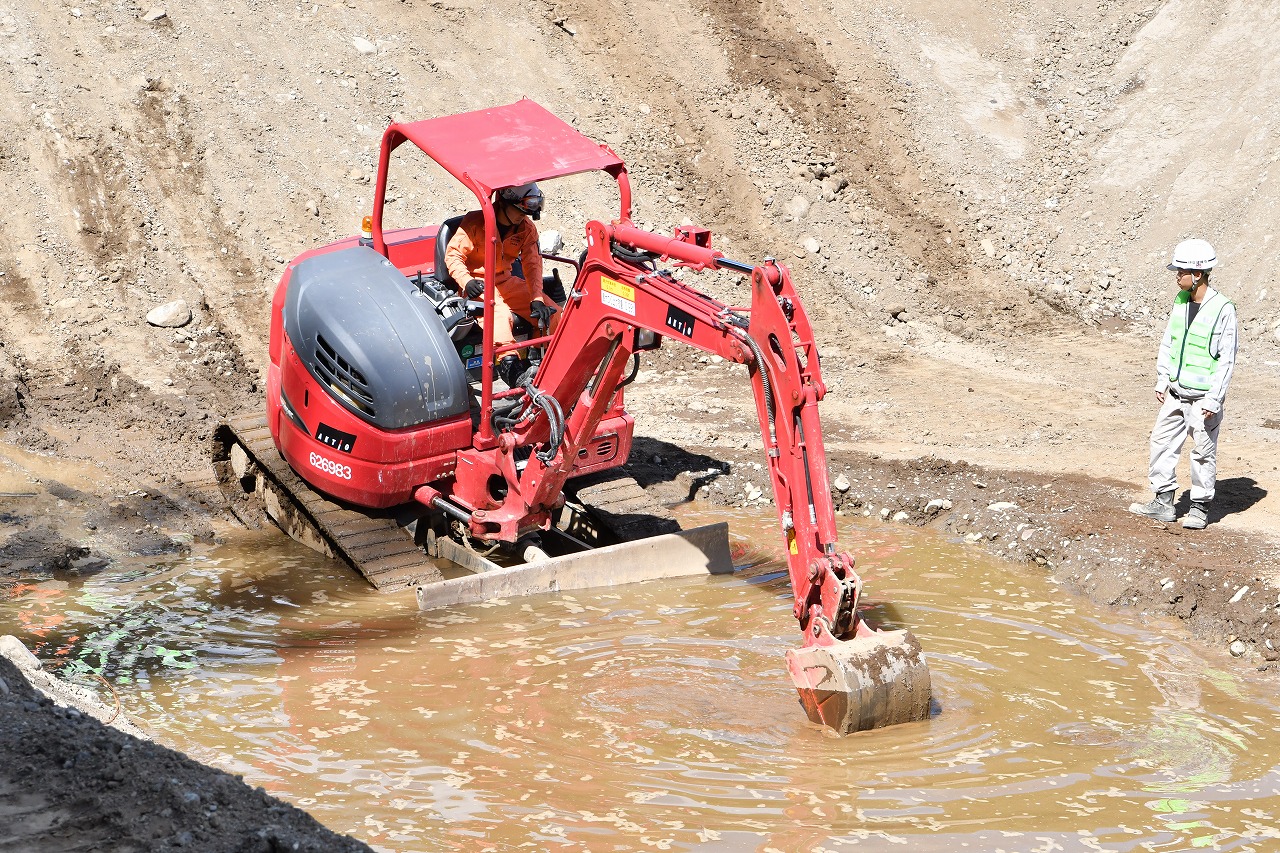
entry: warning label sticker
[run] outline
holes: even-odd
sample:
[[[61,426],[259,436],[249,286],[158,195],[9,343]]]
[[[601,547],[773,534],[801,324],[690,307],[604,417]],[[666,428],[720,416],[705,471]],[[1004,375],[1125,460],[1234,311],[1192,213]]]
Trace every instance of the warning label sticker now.
[[[602,304],[632,316],[636,315],[635,304],[635,291],[633,287],[607,277],[602,277],[600,295]]]

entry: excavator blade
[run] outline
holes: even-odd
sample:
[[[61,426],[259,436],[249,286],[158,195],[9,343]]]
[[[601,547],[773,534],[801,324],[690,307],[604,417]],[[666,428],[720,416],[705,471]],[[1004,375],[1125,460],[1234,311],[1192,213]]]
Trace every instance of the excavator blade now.
[[[876,632],[829,646],[812,646],[786,651],[788,667],[802,706],[811,721],[830,728],[840,735],[902,723],[923,720],[929,716],[931,700],[930,674],[918,641],[908,630]]]
[[[689,576],[732,573],[734,569],[729,548],[727,523],[721,522],[694,529],[665,534],[510,567],[484,566],[474,559],[468,567],[477,573],[417,587],[419,609],[428,610],[447,606],[480,603],[484,601]],[[457,552],[462,549],[444,539],[435,544],[441,555],[459,563],[465,558]]]

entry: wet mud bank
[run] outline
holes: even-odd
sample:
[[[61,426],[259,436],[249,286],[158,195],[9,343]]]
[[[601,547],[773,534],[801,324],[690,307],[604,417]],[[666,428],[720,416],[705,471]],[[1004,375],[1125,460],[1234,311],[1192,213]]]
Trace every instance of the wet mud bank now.
[[[307,813],[245,783],[240,777],[224,773],[151,741],[115,710],[94,699],[91,693],[60,682],[39,669],[39,663],[11,637],[0,639],[0,790],[5,806],[0,812],[0,836],[7,851],[205,851],[209,853],[264,853],[299,851],[357,853],[370,850],[364,843],[329,831]]]
[[[1265,494],[1248,478],[1221,480],[1207,530],[1184,530],[1178,523],[1162,524],[1126,512],[1134,492],[1128,483],[1065,475],[1047,475],[997,469],[935,458],[896,460],[851,450],[829,449],[828,457],[837,515],[880,519],[882,523],[927,528],[1015,562],[1035,564],[1066,589],[1112,611],[1118,618],[1140,620],[1151,615],[1177,618],[1200,643],[1236,658],[1236,665],[1265,671],[1280,670],[1280,582],[1270,568],[1280,559],[1280,547],[1260,535],[1231,528],[1230,515],[1247,509]],[[727,453],[720,447],[683,451],[665,442],[641,441],[632,466],[639,481],[662,493],[669,503],[697,499],[721,506],[764,506],[772,503],[766,472],[755,452]],[[1185,494],[1178,503],[1179,518],[1189,508]],[[857,556],[858,542],[843,543]],[[670,478],[673,464],[683,472]]]
[[[827,452],[836,514],[929,529],[1016,562],[1035,564],[1068,590],[1120,615],[1177,617],[1195,638],[1238,659],[1238,665],[1267,670],[1280,667],[1280,580],[1270,568],[1280,562],[1280,547],[1260,534],[1233,528],[1229,519],[1266,496],[1254,481],[1244,477],[1222,480],[1207,530],[1193,531],[1139,517],[1125,510],[1134,495],[1130,484],[1071,475],[1049,475],[999,469],[935,458],[900,460],[838,447]],[[101,497],[63,483],[45,481],[31,486],[31,492],[0,504],[0,582],[74,580],[123,561],[179,555],[220,540],[218,531],[241,525],[216,495],[176,484]],[[767,475],[757,451],[683,447],[652,438],[638,437],[628,471],[665,505],[701,500],[714,507],[765,507],[772,503]],[[1180,518],[1189,503],[1183,494],[1178,505]],[[858,542],[844,543],[858,557]]]
[[[1258,499],[1257,488],[1244,480],[1225,480],[1208,530],[1192,532],[1127,514],[1133,490],[1125,483],[1001,470],[931,458],[902,461],[837,447],[828,452],[834,500],[839,515],[931,530],[1009,560],[1036,565],[1068,592],[1080,595],[1116,619],[1141,623],[1149,616],[1179,618],[1193,637],[1242,669],[1272,671],[1280,665],[1276,580],[1262,572],[1278,558],[1275,546],[1257,535],[1239,532],[1223,521]],[[57,704],[32,688],[8,660],[0,660],[0,786],[14,797],[15,807],[0,823],[19,850],[87,850],[108,842],[118,850],[366,850],[362,843],[330,832],[304,812],[182,754],[104,725],[89,712]],[[45,582],[74,583],[92,573],[137,560],[164,559],[217,542],[238,523],[228,510],[179,487],[151,488],[106,496],[45,478],[0,511],[0,586]],[[680,447],[650,438],[638,438],[630,472],[662,502],[674,505],[694,500],[709,508],[769,508],[770,489],[757,451]],[[863,575],[875,575],[871,560],[861,563]],[[872,583],[867,596],[874,602],[878,592]],[[860,543],[847,541],[856,557]]]

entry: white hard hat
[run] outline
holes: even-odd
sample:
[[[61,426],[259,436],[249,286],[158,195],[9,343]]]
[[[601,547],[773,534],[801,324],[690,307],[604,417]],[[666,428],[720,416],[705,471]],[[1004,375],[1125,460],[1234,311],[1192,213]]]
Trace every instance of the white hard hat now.
[[[1209,270],[1215,267],[1217,263],[1216,253],[1213,247],[1208,241],[1201,239],[1187,239],[1178,243],[1173,252],[1172,262],[1166,268],[1170,270]]]
[[[533,218],[538,220],[543,207],[544,197],[542,192],[535,181],[521,185],[502,189],[499,194],[500,198],[518,208]]]

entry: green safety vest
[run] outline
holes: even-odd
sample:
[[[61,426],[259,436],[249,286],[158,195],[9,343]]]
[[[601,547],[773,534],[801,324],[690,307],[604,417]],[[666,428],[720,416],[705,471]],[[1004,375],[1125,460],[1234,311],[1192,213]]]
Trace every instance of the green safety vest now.
[[[1206,392],[1211,389],[1218,366],[1218,359],[1211,354],[1209,348],[1212,335],[1222,311],[1231,301],[1220,293],[1216,293],[1200,306],[1195,318],[1189,327],[1186,321],[1190,296],[1189,292],[1179,292],[1171,318],[1171,353],[1173,358],[1171,381],[1186,389]]]

